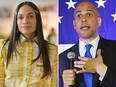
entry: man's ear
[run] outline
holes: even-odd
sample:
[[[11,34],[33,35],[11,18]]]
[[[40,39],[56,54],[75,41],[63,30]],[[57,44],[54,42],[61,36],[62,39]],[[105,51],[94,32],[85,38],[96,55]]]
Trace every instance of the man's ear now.
[[[73,21],[74,29],[76,29],[76,24],[74,19]]]
[[[98,21],[98,26],[101,26],[102,20],[99,16]]]

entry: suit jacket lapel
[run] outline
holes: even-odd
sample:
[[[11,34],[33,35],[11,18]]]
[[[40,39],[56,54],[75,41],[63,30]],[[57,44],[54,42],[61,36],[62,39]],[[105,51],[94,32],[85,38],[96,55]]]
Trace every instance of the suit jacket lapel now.
[[[99,74],[96,73],[94,74],[93,74],[93,87],[100,87],[97,85],[100,84],[99,77],[100,77]],[[104,48],[103,39],[101,36],[98,44],[97,51],[98,49],[101,49],[101,53],[103,49],[106,49]],[[97,57],[97,53],[96,53],[96,57]],[[101,54],[102,54],[102,53]]]

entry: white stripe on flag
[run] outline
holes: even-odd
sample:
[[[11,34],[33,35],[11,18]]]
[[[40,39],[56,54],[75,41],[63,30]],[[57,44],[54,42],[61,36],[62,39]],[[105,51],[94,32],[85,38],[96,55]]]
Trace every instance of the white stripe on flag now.
[[[69,48],[75,44],[61,44],[59,45],[58,46],[58,54],[59,54]]]

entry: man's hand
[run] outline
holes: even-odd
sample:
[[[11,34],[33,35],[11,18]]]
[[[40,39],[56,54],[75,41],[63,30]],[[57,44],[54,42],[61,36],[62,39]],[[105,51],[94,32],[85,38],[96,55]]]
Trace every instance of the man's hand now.
[[[69,87],[69,85],[74,85],[75,79],[75,71],[71,69],[67,69],[69,70],[64,70],[63,73],[62,78],[63,76],[63,80],[65,87]]]
[[[97,57],[95,58],[79,57],[79,59],[82,61],[75,61],[74,64],[75,68],[76,67],[84,69],[76,72],[77,73],[82,73],[86,72],[95,73],[97,72],[101,77],[105,77],[104,76],[107,70],[107,66],[103,63],[102,54],[101,56],[101,51],[99,48],[97,52]]]

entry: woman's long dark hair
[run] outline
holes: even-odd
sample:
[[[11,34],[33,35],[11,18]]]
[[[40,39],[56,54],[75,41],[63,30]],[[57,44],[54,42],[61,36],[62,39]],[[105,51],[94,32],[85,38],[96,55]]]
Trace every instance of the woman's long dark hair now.
[[[40,51],[39,55],[38,56],[34,61],[33,59],[33,63],[40,58],[40,55],[42,55],[43,65],[43,70],[44,70],[42,78],[47,77],[51,74],[51,69],[50,62],[48,54],[48,48],[47,43],[44,39],[42,27],[42,21],[39,9],[38,8],[35,4],[29,1],[25,1],[25,2],[20,3],[17,7],[15,11],[14,17],[12,30],[10,36],[7,40],[5,44],[8,42],[9,42],[8,48],[7,59],[6,67],[8,67],[9,62],[10,64],[11,57],[13,53],[13,51],[16,51],[16,47],[15,44],[19,42],[19,38],[21,33],[19,31],[17,24],[17,15],[19,10],[23,5],[27,5],[31,7],[31,9],[32,7],[35,13],[37,22],[36,23],[36,32],[37,40],[38,48]]]

